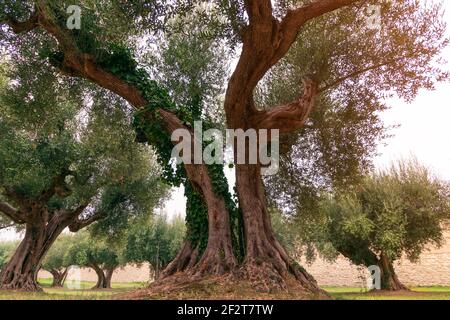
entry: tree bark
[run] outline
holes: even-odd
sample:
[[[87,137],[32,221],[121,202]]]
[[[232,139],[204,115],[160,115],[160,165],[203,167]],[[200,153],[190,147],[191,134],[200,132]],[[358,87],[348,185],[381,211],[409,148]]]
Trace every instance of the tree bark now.
[[[285,279],[289,274],[293,276],[307,289],[313,292],[317,292],[321,291],[313,277],[304,270],[296,266],[296,265],[276,238],[271,223],[270,216],[267,209],[265,193],[259,166],[255,165],[237,165],[236,170],[240,206],[242,206],[246,244],[246,256],[241,270],[244,276],[254,282],[258,288],[265,291],[269,291],[274,288],[285,288]]]
[[[63,287],[65,279],[67,275],[68,271],[67,267],[66,269],[62,270],[64,271],[53,269],[49,270],[53,277],[52,286],[53,287],[57,288],[58,287]]]
[[[42,291],[37,282],[37,274],[40,268],[42,260],[51,246],[62,232],[68,226],[68,222],[60,219],[60,217],[56,215],[47,223],[48,212],[41,208],[33,208],[29,219],[26,224],[26,229],[24,238],[8,263],[3,269],[0,275],[0,289],[7,289],[29,291]]]
[[[214,192],[213,184],[210,176],[206,164],[184,164],[185,171],[192,187],[201,194],[207,207],[208,221],[208,242],[206,248],[198,262],[196,260],[199,253],[197,247],[194,248],[190,243],[186,243],[180,253],[164,272],[164,277],[174,274],[176,272],[186,270],[192,275],[201,276],[207,274],[212,274],[221,275],[235,268],[237,263],[232,247],[231,233],[229,217],[229,213],[226,208],[224,198],[220,195]],[[161,110],[159,111],[166,125],[167,131],[171,133],[179,128],[183,128],[193,132],[184,125],[174,114]]]
[[[106,268],[104,271],[105,276],[104,280],[104,284],[103,288],[106,289],[111,289],[112,287],[111,285],[112,281],[112,277],[114,272],[116,268],[117,267],[109,267],[111,268]]]
[[[101,289],[105,288],[106,282],[105,284],[106,277],[104,272],[102,268],[95,264],[90,264],[89,266],[96,272],[97,276],[97,282],[95,286],[90,289],[96,290],[97,289]]]
[[[381,290],[395,291],[402,290],[410,290],[405,285],[401,283],[394,269],[393,264],[387,256],[383,253],[381,253],[380,258],[378,262],[378,266],[380,267],[381,275]]]

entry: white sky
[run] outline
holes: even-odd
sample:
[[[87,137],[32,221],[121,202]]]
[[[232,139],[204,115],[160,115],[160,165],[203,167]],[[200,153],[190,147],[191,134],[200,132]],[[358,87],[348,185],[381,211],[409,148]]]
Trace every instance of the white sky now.
[[[450,84],[439,84],[435,91],[422,90],[415,100],[409,104],[397,99],[390,100],[388,103],[392,108],[382,114],[383,121],[389,125],[399,124],[399,128],[392,130],[393,137],[387,141],[388,146],[379,146],[378,150],[380,154],[375,160],[375,164],[379,168],[389,165],[393,161],[413,155],[421,162],[429,167],[438,175],[446,179],[450,179]],[[172,199],[167,202],[163,210],[171,217],[185,214],[185,201],[182,189],[174,189]],[[0,234],[0,240],[17,238],[17,234],[11,231],[2,230]],[[446,0],[445,5],[447,9],[445,18],[449,26],[448,33],[450,37],[450,1]],[[230,182],[235,180],[230,170],[227,174]],[[443,55],[450,61],[450,48]],[[450,71],[450,62],[448,67]]]
[[[399,99],[394,99],[388,102],[391,109],[382,114],[382,118],[385,123],[389,125],[399,124],[400,127],[391,131],[395,136],[387,141],[387,147],[379,146],[378,150],[380,154],[375,160],[376,167],[383,167],[396,160],[414,155],[419,161],[428,166],[438,175],[443,178],[450,180],[450,83],[442,83],[437,85],[435,91],[422,90],[414,101],[410,105]],[[450,36],[450,1],[444,0],[444,6],[446,7],[445,18],[448,25],[447,35]],[[450,61],[450,53],[450,48],[447,48],[443,55],[446,60]],[[450,62],[447,65],[447,70],[450,70]]]

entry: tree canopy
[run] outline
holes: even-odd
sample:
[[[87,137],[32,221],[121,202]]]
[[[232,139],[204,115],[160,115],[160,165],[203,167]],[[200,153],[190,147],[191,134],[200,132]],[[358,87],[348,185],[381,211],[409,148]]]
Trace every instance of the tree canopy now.
[[[315,205],[321,192],[357,184],[371,167],[370,159],[377,143],[387,134],[377,115],[386,108],[385,99],[395,94],[409,101],[423,88],[431,89],[438,82],[448,80],[448,74],[438,62],[443,48],[448,44],[441,15],[442,7],[438,2],[425,6],[418,0],[374,1],[340,0],[290,1],[255,0],[203,2],[194,0],[164,1],[64,1],[38,0],[33,1],[13,1],[0,5],[2,46],[7,55],[18,61],[42,60],[29,69],[59,71],[55,78],[79,85],[73,78],[80,78],[109,91],[108,97],[120,98],[116,109],[133,108],[132,121],[138,140],[153,146],[167,183],[174,185],[184,184],[187,198],[187,238],[180,252],[163,274],[167,277],[183,272],[187,277],[221,275],[239,270],[239,275],[260,289],[285,288],[287,276],[294,276],[307,291],[321,292],[307,271],[297,267],[275,236],[270,220],[268,198],[283,210],[307,215]],[[234,163],[236,198],[230,193],[222,165],[182,164],[175,167],[171,163],[172,133],[181,128],[194,135],[194,120],[203,120],[205,130],[215,127],[242,130],[280,130],[284,149],[280,174],[262,182],[263,163]],[[66,7],[77,4],[83,12],[80,29],[68,29]],[[382,16],[380,28],[373,29],[364,13],[368,5],[378,5]],[[233,73],[227,74],[227,66],[233,66]],[[145,62],[149,56],[154,60]]]
[[[417,261],[421,253],[427,245],[441,245],[443,240],[443,222],[450,217],[450,191],[448,182],[442,181],[432,175],[427,168],[414,161],[400,162],[387,170],[377,172],[365,178],[360,185],[353,189],[340,192],[322,201],[321,207],[327,218],[327,239],[339,253],[350,259],[354,264],[367,266],[379,265],[382,271],[382,289],[401,289],[405,287],[396,278],[392,263],[405,255],[410,261]]]
[[[163,216],[154,216],[149,223],[134,226],[129,229],[124,252],[125,260],[130,263],[140,264],[145,262],[149,263],[153,270],[155,279],[159,278],[160,271],[168,265],[175,257],[181,248],[185,237],[185,228],[184,221],[178,217],[171,221],[167,221],[167,218]]]

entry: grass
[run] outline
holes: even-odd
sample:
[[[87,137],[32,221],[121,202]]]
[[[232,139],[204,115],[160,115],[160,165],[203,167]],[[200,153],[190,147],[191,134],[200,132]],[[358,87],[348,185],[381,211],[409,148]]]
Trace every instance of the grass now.
[[[431,286],[429,287],[412,287],[411,291],[391,292],[384,291],[378,292],[368,292],[364,289],[356,287],[324,287],[325,290],[334,298],[338,300],[450,300],[450,286]]]
[[[40,279],[39,281],[44,291],[39,293],[30,293],[14,291],[0,291],[0,300],[108,300],[113,298],[113,296],[117,294],[135,290],[144,286],[144,283],[112,283],[112,289],[94,290],[89,289],[95,285],[95,282],[82,281],[77,289],[69,288],[70,284],[65,284],[65,288],[50,288],[52,279]]]
[[[51,288],[51,279],[39,279],[45,292],[37,293],[29,293],[14,291],[0,291],[0,300],[105,300],[114,299],[117,294],[123,295],[141,288],[145,287],[145,283],[112,283],[112,289],[105,290],[90,290],[96,283],[84,281],[80,283],[79,289],[61,288]],[[450,286],[412,287],[411,291],[393,292],[366,292],[364,289],[356,287],[329,287],[322,287],[334,298],[338,300],[450,300]],[[201,298],[207,298],[207,295],[214,295],[210,286],[208,286],[209,289],[205,291],[206,295]],[[169,296],[154,297],[158,299],[170,298],[183,298],[183,294],[177,297]],[[279,298],[285,299],[296,298],[287,296]],[[227,298],[225,293],[222,291],[223,298]],[[256,299],[266,298],[268,297],[253,297]],[[221,298],[218,295],[214,298]]]

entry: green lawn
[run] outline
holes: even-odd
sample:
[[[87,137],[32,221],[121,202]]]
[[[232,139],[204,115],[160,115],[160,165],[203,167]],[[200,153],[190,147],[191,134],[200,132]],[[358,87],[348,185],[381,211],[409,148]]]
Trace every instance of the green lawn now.
[[[340,300],[450,300],[450,286],[433,286],[431,287],[412,287],[410,292],[380,292],[376,293],[372,292],[368,292],[364,289],[356,287],[323,287],[333,298]]]
[[[43,293],[27,293],[11,291],[0,291],[0,300],[105,300],[112,299],[114,295],[143,287],[146,283],[112,283],[113,288],[109,290],[91,290],[90,288],[94,286],[95,282],[81,282],[81,289],[55,288],[50,288],[51,279],[40,279],[40,282],[44,289]],[[411,292],[403,292],[397,293],[383,292],[377,293],[367,292],[363,289],[356,287],[323,287],[334,298],[338,300],[450,300],[450,287],[438,286],[433,287],[413,287]]]
[[[102,290],[90,290],[96,284],[93,282],[82,281],[80,284],[80,289],[69,289],[66,284],[64,288],[51,288],[50,285],[52,281],[51,279],[40,279],[39,282],[45,291],[41,293],[27,293],[12,291],[0,291],[0,300],[104,300],[111,299],[115,294],[127,292],[144,286],[144,283],[112,283],[112,289]]]

